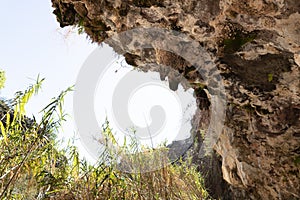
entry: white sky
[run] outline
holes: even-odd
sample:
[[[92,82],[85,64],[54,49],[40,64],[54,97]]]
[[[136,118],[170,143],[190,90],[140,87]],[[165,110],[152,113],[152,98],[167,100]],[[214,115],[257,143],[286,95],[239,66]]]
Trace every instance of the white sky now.
[[[76,30],[69,28],[61,29],[54,15],[50,0],[45,1],[37,0],[31,0],[23,1],[12,0],[8,1],[2,1],[0,5],[0,17],[1,21],[0,32],[0,69],[5,70],[7,78],[5,88],[0,91],[0,97],[12,98],[15,92],[25,90],[36,78],[40,73],[40,77],[45,77],[46,79],[43,85],[43,89],[39,94],[30,101],[27,107],[27,114],[30,118],[33,114],[38,118],[37,113],[45,106],[49,103],[51,98],[56,96],[63,90],[74,84],[79,71],[84,62],[90,54],[97,46],[86,39],[86,35],[78,35]],[[67,139],[72,137],[76,129],[72,117],[64,126],[64,129],[59,138],[64,137]],[[73,95],[71,92],[67,97],[65,103],[65,108],[66,112],[72,115],[73,109],[73,105],[72,101]],[[91,159],[78,141],[79,149],[86,158]]]
[[[1,97],[11,98],[16,91],[25,90],[30,83],[39,75],[46,78],[41,91],[39,95],[33,98],[27,106],[27,113],[30,117],[32,114],[36,115],[41,109],[49,103],[51,98],[57,96],[61,91],[74,84],[78,72],[81,66],[90,53],[97,47],[86,39],[86,35],[78,35],[76,31],[69,28],[61,29],[52,11],[51,1],[31,0],[24,1],[16,0],[2,1],[0,5],[0,17],[1,21],[0,32],[0,69],[6,70],[6,82],[5,87],[0,93]],[[74,134],[73,122],[65,125],[63,134],[68,138]],[[72,93],[67,96],[65,109],[68,113],[72,113]]]

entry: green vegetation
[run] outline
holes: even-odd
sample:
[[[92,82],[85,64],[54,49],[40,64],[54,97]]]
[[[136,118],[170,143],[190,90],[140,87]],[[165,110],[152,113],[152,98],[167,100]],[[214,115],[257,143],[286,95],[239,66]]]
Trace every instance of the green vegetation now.
[[[79,22],[78,23],[75,27],[76,27],[79,35],[84,34],[85,33],[85,29],[84,22],[83,18],[82,18],[78,15],[76,16],[79,18]]]
[[[249,42],[253,41],[256,37],[256,33],[247,33],[247,34],[240,31],[236,31],[232,37],[226,39],[225,38],[223,42],[224,48],[224,52],[229,54],[233,53],[237,51],[244,45]]]
[[[294,162],[296,165],[300,165],[300,156],[297,156],[294,161]]]
[[[37,93],[41,87],[43,80],[38,78],[37,82],[29,87],[25,92],[18,92],[11,107],[7,111],[2,110],[0,126],[1,130],[0,139],[0,199],[27,199],[25,200],[35,199],[126,199],[130,200],[135,199],[178,199],[182,200],[191,199],[205,199],[209,198],[203,186],[203,180],[197,171],[195,166],[191,165],[191,160],[178,162],[176,165],[169,165],[156,171],[151,172],[130,174],[119,171],[115,168],[116,162],[112,162],[110,166],[104,163],[105,159],[100,159],[100,162],[95,165],[90,165],[86,160],[80,159],[78,149],[70,142],[67,148],[63,149],[59,148],[60,142],[55,139],[58,132],[61,126],[61,122],[65,120],[66,115],[63,111],[63,104],[65,95],[73,89],[71,88],[61,92],[58,97],[54,98],[42,111],[43,115],[40,121],[32,120],[26,117],[25,106],[32,96]],[[102,128],[107,138],[112,138],[112,131],[109,127],[109,123],[106,123]],[[135,154],[128,154],[125,160],[141,159]],[[145,156],[158,156],[151,152]],[[109,142],[115,143],[114,139]],[[148,163],[142,163],[144,166]]]
[[[0,89],[4,88],[6,79],[5,72],[6,71],[0,70]]]
[[[270,73],[268,75],[268,80],[270,83],[273,79],[273,75],[274,74]]]

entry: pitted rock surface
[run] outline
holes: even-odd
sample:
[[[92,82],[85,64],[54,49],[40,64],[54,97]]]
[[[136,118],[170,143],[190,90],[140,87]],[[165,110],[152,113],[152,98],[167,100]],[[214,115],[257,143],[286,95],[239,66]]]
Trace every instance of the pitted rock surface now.
[[[227,110],[225,126],[214,148],[216,152],[212,164],[215,170],[208,170],[207,179],[213,179],[214,173],[219,174],[228,183],[229,188],[221,178],[210,182],[210,192],[216,196],[225,199],[300,199],[300,1],[294,0],[178,0],[52,0],[55,14],[62,27],[70,25],[81,26],[90,37],[92,41],[100,43],[117,33],[139,27],[155,27],[178,31],[191,37],[207,50],[221,73],[227,96]],[[206,84],[190,63],[183,60],[180,56],[171,54],[157,49],[146,51],[129,52],[124,55],[130,65],[141,66],[146,63],[153,62],[163,65],[170,65],[187,79],[195,89],[201,102],[198,106],[203,110],[210,110],[208,94],[204,91]],[[162,67],[159,71],[162,79],[167,77],[175,82],[170,86],[176,89],[177,77]],[[202,126],[206,128],[208,113],[202,112],[198,117]],[[201,168],[205,161],[195,159]],[[112,45],[116,52],[119,47]],[[196,158],[197,151],[193,151]]]

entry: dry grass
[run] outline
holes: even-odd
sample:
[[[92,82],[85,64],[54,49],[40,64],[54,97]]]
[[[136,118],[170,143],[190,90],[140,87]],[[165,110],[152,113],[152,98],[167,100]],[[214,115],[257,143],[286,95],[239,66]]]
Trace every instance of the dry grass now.
[[[15,110],[6,112],[1,118],[0,151],[0,199],[24,199],[28,200],[33,199],[55,199],[60,200],[77,199],[92,200],[103,199],[144,200],[161,199],[184,200],[193,199],[197,200],[202,199],[207,199],[208,195],[203,185],[203,181],[196,169],[190,162],[181,162],[175,165],[165,165],[164,167],[152,172],[142,173],[148,163],[138,159],[146,159],[135,155],[127,155],[126,160],[131,160],[140,161],[142,167],[140,172],[132,174],[119,171],[115,168],[116,164],[113,162],[110,166],[100,163],[95,166],[90,165],[86,161],[79,158],[79,154],[76,148],[71,143],[67,149],[59,150],[55,135],[65,115],[62,111],[63,101],[64,96],[68,90],[63,92],[44,109],[44,115],[41,122],[32,122],[28,123],[28,119],[24,117],[25,113],[24,107],[32,94],[38,91],[40,82],[38,82],[16,98]],[[155,153],[151,152],[146,155],[148,159],[157,157]],[[105,131],[110,133],[106,126]]]

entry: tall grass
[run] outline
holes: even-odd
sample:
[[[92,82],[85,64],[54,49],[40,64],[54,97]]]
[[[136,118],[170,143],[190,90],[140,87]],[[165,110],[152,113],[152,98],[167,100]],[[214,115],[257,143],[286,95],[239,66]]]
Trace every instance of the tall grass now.
[[[18,93],[12,108],[2,112],[0,126],[1,130],[0,139],[0,199],[24,199],[28,200],[33,199],[56,199],[60,200],[77,199],[91,200],[102,199],[126,199],[130,200],[135,199],[178,199],[182,200],[189,199],[205,199],[209,198],[207,193],[203,185],[203,179],[192,164],[188,161],[182,161],[175,165],[167,165],[155,171],[147,172],[142,171],[135,173],[126,173],[115,168],[118,163],[117,159],[109,165],[102,159],[95,165],[91,165],[85,159],[80,159],[78,149],[70,143],[66,149],[59,150],[58,146],[59,142],[55,140],[57,132],[63,120],[65,120],[65,114],[63,111],[63,103],[65,95],[72,89],[70,88],[60,93],[58,97],[53,99],[43,110],[43,117],[39,122],[27,118],[25,114],[25,106],[31,97],[38,92],[43,80],[38,79],[36,83],[30,86],[26,91]],[[126,160],[135,159],[141,159],[135,154],[126,154]],[[102,131],[107,135],[111,134],[111,130],[106,126]],[[151,153],[146,156],[157,156]],[[147,163],[142,163],[142,165],[147,165]]]

